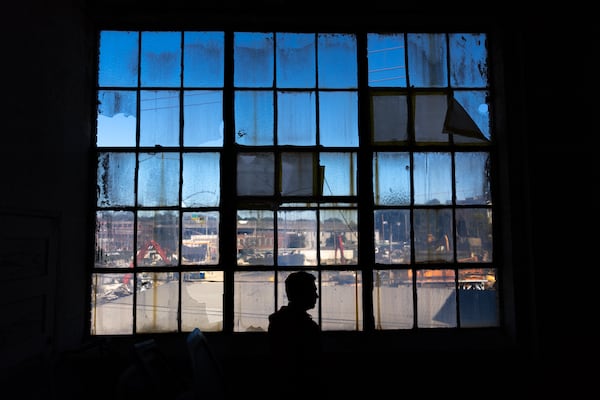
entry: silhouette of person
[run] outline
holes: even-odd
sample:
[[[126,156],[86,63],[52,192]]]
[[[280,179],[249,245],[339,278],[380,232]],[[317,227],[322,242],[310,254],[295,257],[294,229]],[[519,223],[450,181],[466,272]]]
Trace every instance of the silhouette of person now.
[[[269,316],[268,336],[273,365],[277,380],[276,398],[284,398],[288,396],[300,399],[304,394],[313,396],[323,389],[321,372],[322,352],[321,333],[319,325],[315,322],[307,311],[315,307],[318,296],[314,275],[305,271],[292,272],[285,280],[285,287],[288,303]]]

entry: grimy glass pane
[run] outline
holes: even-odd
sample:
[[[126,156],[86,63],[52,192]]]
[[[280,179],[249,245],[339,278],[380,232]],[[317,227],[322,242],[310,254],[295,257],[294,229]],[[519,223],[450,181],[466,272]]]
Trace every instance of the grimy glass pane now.
[[[321,167],[323,175],[323,181],[322,196],[353,196],[357,195],[357,155],[353,152],[323,152],[319,154]]]
[[[451,85],[454,87],[487,87],[488,81],[487,44],[487,38],[485,33],[450,33],[449,38],[450,74]]]
[[[314,173],[315,157],[314,153],[297,153],[285,152],[281,154],[281,196],[292,196],[313,195],[315,187]]]
[[[492,205],[491,187],[490,154],[487,152],[463,152],[455,154],[455,176],[456,198],[457,204],[471,204]]]
[[[92,335],[119,334],[133,334],[133,282],[131,273],[119,274],[100,274],[96,273],[92,274],[91,293],[91,301],[90,330]]]
[[[266,332],[268,328],[268,316],[275,311],[274,272],[245,271],[243,272],[234,272],[234,313],[233,332],[261,331]]]
[[[375,330],[400,329],[412,329],[414,325],[413,298],[413,285],[410,270],[373,270],[373,306],[375,326]]]
[[[138,38],[139,36],[137,32],[118,31],[100,31],[100,38],[98,80],[99,86],[112,86],[133,87],[137,87],[138,67]]]
[[[410,156],[408,152],[378,152],[373,154],[373,177],[374,203],[378,205],[409,205],[411,200],[410,195],[410,175],[411,171],[410,164]]]
[[[134,191],[135,157],[135,153],[100,153],[98,156],[97,169],[97,207],[134,206]]]
[[[273,91],[235,91],[234,107],[235,119],[235,140],[238,144],[251,146],[270,145],[274,145],[274,98]]]
[[[455,271],[448,269],[441,270],[427,269],[425,270],[418,270],[416,279],[417,289],[417,326],[420,328],[451,328],[457,326]]]
[[[452,178],[451,157],[450,153],[434,152],[418,152],[413,155],[414,195],[414,203],[427,205],[444,204],[451,204],[452,200]]]
[[[358,261],[358,213],[356,209],[329,209],[320,211],[320,265],[356,265]]]
[[[137,100],[135,91],[98,91],[97,135],[97,147],[134,147],[136,143]]]
[[[262,33],[234,32],[234,87],[273,87],[274,81],[274,41],[272,33]]]
[[[357,331],[363,331],[362,302],[362,276],[360,271],[353,270],[349,271],[322,271],[322,280],[319,292],[322,316],[321,323],[321,329],[325,331],[330,330]]]
[[[316,145],[316,105],[314,92],[277,92],[278,111],[277,120],[277,136],[279,145],[288,145],[305,146]]]
[[[279,271],[276,273],[277,287],[277,301],[276,308],[278,309],[288,304],[287,295],[285,291],[285,279],[292,273],[299,270],[285,270],[283,271]],[[318,322],[318,316],[319,302],[317,299],[317,303],[314,308],[305,311],[311,315],[314,321]],[[318,287],[318,277],[316,271],[306,271],[317,277],[315,281]],[[318,288],[317,291],[319,292]]]
[[[163,91],[145,90],[140,92],[140,146],[149,146],[154,147],[158,145],[163,147],[179,145],[179,112],[180,108],[178,91]]]
[[[425,95],[416,95],[414,98],[414,122],[415,138],[416,142],[421,144],[426,143],[449,143],[449,135],[445,132],[444,123],[448,109],[447,94],[427,94]]]
[[[407,38],[408,63],[409,87],[446,87],[448,82],[446,37],[445,34],[433,33],[408,33]]]
[[[178,153],[160,153],[140,153],[139,157],[138,178],[138,197],[137,202],[138,206],[174,206],[179,204],[179,178],[180,162]]]
[[[319,141],[322,146],[339,147],[358,147],[359,143],[358,134],[358,97],[357,92],[353,91],[349,92],[319,92],[319,119],[320,137]]]
[[[137,235],[136,266],[168,266],[175,265],[179,259],[179,223],[178,212],[174,211],[137,211],[138,218],[137,223],[138,228]]]
[[[178,332],[178,326],[177,320],[179,303],[179,273],[172,273],[145,272],[136,274],[137,284],[136,333]]]
[[[407,209],[387,209],[385,210],[376,210],[374,213],[374,228],[375,238],[374,242],[375,260],[377,264],[409,264],[411,260],[410,233],[410,211]]]
[[[274,212],[265,210],[238,210],[237,215],[237,266],[252,265],[274,265],[274,245],[275,241],[274,226]]]
[[[453,260],[454,243],[452,237],[453,221],[451,209],[416,209],[413,216],[414,220],[414,237],[415,261],[418,263],[434,263],[449,262]]]
[[[446,125],[446,130],[454,134],[453,138],[455,143],[479,143],[491,141],[489,105],[487,102],[489,97],[489,92],[485,91],[454,91],[454,96],[452,114],[452,121],[448,115]]]
[[[457,256],[457,261],[466,263],[471,262],[492,262],[493,254],[493,240],[492,217],[491,209],[485,208],[462,208],[456,210]]]
[[[372,123],[373,134],[372,139],[374,143],[402,143],[408,141],[408,107],[406,95],[376,95],[372,97],[373,122]]]
[[[208,207],[220,205],[220,153],[183,153],[183,171],[182,194],[181,207],[199,207],[203,206]]]
[[[222,147],[223,143],[223,95],[221,90],[197,90],[189,91],[184,91],[183,103],[184,111],[184,146]]]
[[[496,277],[496,270],[492,268],[478,268],[472,269],[459,270],[459,287],[458,296],[460,311],[460,321],[461,327],[490,327],[499,325],[498,293],[495,287]]]
[[[349,34],[318,34],[318,64],[319,88],[357,88],[357,59],[356,36]]]
[[[274,177],[274,153],[244,153],[238,154],[237,161],[237,194],[241,196],[248,195],[264,195],[269,196],[274,195],[275,190]]]
[[[181,307],[182,331],[187,332],[191,331],[196,327],[203,331],[222,331],[223,327],[223,296],[224,292],[223,275],[223,271],[192,271],[183,273]]]
[[[277,263],[280,267],[295,266],[304,266],[317,265],[317,248],[318,244],[317,231],[317,216],[315,210],[289,210],[289,211],[277,211],[278,224],[277,253]]]
[[[184,32],[184,87],[222,87],[224,83],[224,32]]]
[[[124,211],[96,211],[96,218],[95,245],[95,268],[107,267],[112,268],[130,268],[134,253],[134,234],[133,230],[134,222],[134,216],[132,212]]]
[[[315,88],[316,82],[316,53],[315,34],[299,33],[276,33],[276,57],[277,61],[276,72],[276,83],[278,88]]]
[[[218,211],[197,211],[183,213],[182,250],[181,264],[186,265],[215,265],[219,263],[219,219],[220,215]],[[190,277],[184,274],[184,278]]]
[[[404,40],[404,35],[396,33],[390,34],[384,34],[370,33],[367,35],[368,67],[368,83],[370,87],[406,87],[405,45]]]
[[[140,81],[142,86],[147,87],[181,87],[181,40],[182,34],[179,32],[142,32],[141,41],[141,70]]]

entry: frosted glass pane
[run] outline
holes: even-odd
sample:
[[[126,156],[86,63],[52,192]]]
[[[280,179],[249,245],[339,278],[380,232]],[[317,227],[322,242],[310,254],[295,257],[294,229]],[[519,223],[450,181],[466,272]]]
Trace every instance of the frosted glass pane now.
[[[132,147],[136,145],[136,132],[137,100],[135,91],[98,91],[97,137],[97,147]]]
[[[409,84],[412,87],[446,87],[448,83],[447,66],[447,52],[445,34],[408,33],[408,62]]]
[[[491,174],[490,167],[490,157],[488,152],[464,152],[455,154],[455,175],[456,197],[457,204],[491,204],[492,199],[491,192],[491,184],[490,180]]]
[[[273,145],[274,141],[274,103],[272,91],[235,91],[235,142],[242,145],[256,146],[263,145]]]
[[[273,87],[274,79],[274,45],[273,34],[267,33],[256,33],[236,32],[234,35],[234,85],[237,87]]]
[[[486,45],[487,38],[485,34],[479,33],[455,33],[449,35],[450,73],[451,85],[455,87],[486,87],[488,82],[488,77],[487,50]]]
[[[295,145],[299,146],[312,145],[316,145],[316,109],[315,96],[314,92],[278,92],[278,112],[277,125],[278,145]]]
[[[389,329],[410,329],[414,327],[413,312],[413,288],[412,281],[408,276],[410,271],[402,270],[374,270],[373,275],[374,288],[373,291],[373,304],[376,330]]]
[[[181,203],[182,207],[199,207],[204,206],[209,207],[214,206],[218,206],[220,202],[220,153],[183,153],[183,170],[182,199]]]
[[[325,210],[321,210],[319,215],[320,219],[320,265],[354,265],[358,263],[358,211],[355,209],[329,209]]]
[[[179,273],[154,273],[150,274],[145,273],[141,274],[136,274],[138,281],[144,283],[141,287],[137,294],[136,323],[136,333],[178,332],[178,325],[177,321],[179,304],[179,288],[176,283],[179,279]],[[150,290],[148,289],[160,287],[160,290]]]
[[[367,35],[368,67],[368,83],[370,87],[406,87],[405,45],[403,34],[381,34],[371,33]]]
[[[286,196],[290,196],[313,195],[315,184],[313,177],[315,176],[314,171],[314,157],[312,153],[281,153],[281,195]]]
[[[134,191],[135,183],[134,179],[136,158],[134,153],[100,153],[98,157],[97,170],[97,207],[134,206]]]
[[[100,86],[112,86],[137,87],[138,61],[138,32],[112,31],[100,31],[100,38],[99,59],[98,82]]]
[[[189,87],[218,87],[223,86],[224,78],[224,32],[184,32],[184,86]]]
[[[142,86],[167,87],[181,87],[181,38],[182,34],[179,32],[142,32],[141,41],[141,74],[140,78]]]
[[[413,162],[414,184],[414,200],[415,204],[451,204],[452,198],[452,170],[450,153],[439,153],[430,152],[428,153],[414,153]]]
[[[323,196],[353,196],[357,195],[357,157],[356,153],[346,152],[348,153],[339,152],[334,153],[320,153],[320,165],[324,170],[324,177],[322,192]]]
[[[243,153],[238,155],[237,162],[237,195],[274,195],[275,190],[274,179],[274,155],[271,153]]]
[[[363,331],[362,306],[362,276],[360,271],[324,271],[321,275],[322,278],[320,295],[321,311],[322,315],[321,326],[322,330]]]
[[[175,91],[140,91],[140,98],[141,105],[140,116],[140,146],[179,146],[179,92]]]
[[[204,332],[222,331],[223,321],[223,296],[224,292],[223,271],[198,271],[197,272],[183,273],[181,314],[182,324],[182,331],[189,332],[197,327]],[[202,279],[195,279],[194,276],[202,276]]]
[[[454,245],[452,232],[453,218],[451,209],[415,209],[413,216],[415,260],[418,263],[436,263],[449,262],[453,260]]]
[[[274,272],[234,272],[234,297],[233,302],[234,316],[233,328],[234,332],[259,331],[267,332],[268,326],[268,316],[275,311]]]
[[[372,97],[373,123],[373,143],[405,142],[408,138],[408,111],[407,96],[403,95],[376,95]]]
[[[133,284],[125,284],[124,281],[131,282],[131,273],[123,274],[96,274],[92,274],[92,282],[90,292],[92,295],[92,308],[90,324],[91,333],[96,335],[109,334],[121,334],[125,335],[133,333],[133,307],[132,302],[118,301],[125,296],[131,296],[133,288]],[[113,303],[118,302],[118,307]]]
[[[183,105],[184,109],[184,146],[190,146],[221,147],[223,143],[223,96],[222,91],[200,90],[184,91]]]
[[[374,200],[375,204],[382,205],[410,205],[410,175],[411,171],[410,164],[410,157],[408,152],[379,152],[374,154],[373,163],[373,180]]]
[[[357,88],[357,59],[356,36],[348,34],[319,34],[318,39],[318,64],[319,88]]]
[[[138,206],[174,206],[179,204],[179,190],[180,162],[178,153],[164,153],[140,153],[139,158],[138,187]]]
[[[444,132],[444,123],[448,106],[446,94],[428,94],[426,95],[418,95],[414,97],[415,131],[415,140],[419,143],[449,143],[449,135]]]
[[[456,294],[455,283],[455,274],[453,270],[417,270],[417,326],[420,328],[451,328],[457,326]]]
[[[276,33],[276,54],[277,60],[276,79],[277,87],[282,88],[314,88],[316,83],[316,55],[315,34],[291,33]]]
[[[358,147],[359,143],[358,132],[358,97],[357,92],[320,92],[319,97],[319,105],[320,111],[319,116],[320,138],[320,144],[324,146],[341,147]]]

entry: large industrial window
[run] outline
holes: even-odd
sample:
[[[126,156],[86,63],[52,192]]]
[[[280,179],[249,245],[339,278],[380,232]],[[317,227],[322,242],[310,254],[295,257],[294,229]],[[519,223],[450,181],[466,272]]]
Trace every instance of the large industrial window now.
[[[129,335],[138,333],[187,332],[198,326],[202,331],[227,332],[267,331],[268,315],[287,302],[282,284],[289,272],[304,269],[316,275],[320,299],[312,314],[324,331],[406,330],[500,326],[500,297],[497,290],[498,267],[494,261],[493,197],[494,141],[486,33],[332,33],[200,31],[100,31],[97,79],[95,256],[90,276],[90,332],[94,335]]]

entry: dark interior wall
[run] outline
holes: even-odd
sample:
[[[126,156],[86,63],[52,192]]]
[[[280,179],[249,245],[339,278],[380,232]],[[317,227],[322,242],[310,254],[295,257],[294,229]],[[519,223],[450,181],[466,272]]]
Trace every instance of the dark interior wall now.
[[[516,361],[513,355],[491,353],[481,359],[495,381],[507,391],[514,389],[514,382],[528,382],[532,391],[567,373],[581,384],[585,375],[574,368],[576,356],[590,357],[595,351],[591,346],[594,331],[579,328],[590,326],[596,315],[586,313],[593,299],[595,276],[585,273],[594,263],[592,242],[589,236],[575,235],[583,228],[593,228],[595,205],[588,209],[599,174],[592,140],[596,130],[588,121],[595,111],[593,104],[580,102],[595,78],[582,42],[591,27],[575,34],[563,32],[559,22],[570,19],[568,14],[551,16],[527,15],[505,18],[507,97],[510,101],[508,126],[516,133],[510,143],[512,188],[510,194],[513,229],[524,242],[517,248],[524,263],[517,272],[521,286],[516,288],[516,300],[524,305],[516,320],[522,319],[525,352],[535,353],[541,362],[535,366],[543,378],[534,378],[517,374],[511,367],[493,367],[494,360]],[[2,182],[1,211],[49,216],[58,222],[56,295],[51,348],[55,355],[78,350],[85,342],[87,258],[89,248],[90,210],[93,206],[89,188],[93,181],[90,151],[94,104],[90,101],[94,87],[93,50],[88,2],[73,0],[48,3],[40,0],[27,0],[16,3],[11,11],[5,10],[2,28],[2,48],[5,56],[0,64],[5,94],[2,99],[3,138],[0,159]],[[403,368],[411,363],[439,377],[456,368],[457,357],[440,351],[429,353],[367,354],[360,352],[347,352],[332,361],[332,373],[342,381],[358,369],[363,373],[361,379],[385,380],[386,384],[374,385],[380,391],[400,378],[396,375],[409,372]],[[107,350],[94,347],[71,358],[64,371],[72,375],[70,391],[76,399],[98,375],[128,360],[127,349],[115,346]],[[230,360],[228,372],[250,387],[261,374],[263,361],[240,343],[215,340],[218,350]],[[46,384],[29,387],[33,396],[50,391],[54,375],[49,373]],[[220,7],[233,10],[248,9],[247,2],[229,1]],[[484,377],[478,362],[459,364],[461,368],[470,367],[480,379]],[[429,384],[424,375],[412,373],[413,384]],[[428,7],[413,6],[408,11],[418,14]],[[105,388],[94,392],[98,397],[111,392]],[[387,361],[400,365],[397,370],[390,370]],[[284,2],[264,1],[270,7]],[[239,12],[236,17],[242,21],[245,15]],[[444,21],[444,12],[435,17]],[[383,11],[382,18],[393,18]],[[563,389],[567,384],[553,383]],[[105,374],[107,381],[115,377]]]

